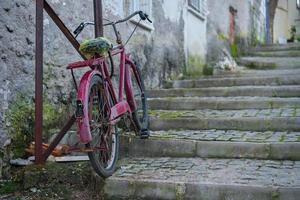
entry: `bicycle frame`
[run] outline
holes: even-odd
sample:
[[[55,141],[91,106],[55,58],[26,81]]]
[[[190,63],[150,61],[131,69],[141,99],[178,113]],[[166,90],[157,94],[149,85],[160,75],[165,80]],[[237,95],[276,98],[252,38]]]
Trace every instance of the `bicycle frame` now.
[[[81,79],[80,84],[78,89],[77,102],[77,106],[82,105],[83,116],[76,116],[78,124],[80,138],[81,142],[85,144],[91,142],[92,136],[89,127],[88,104],[88,98],[91,81],[92,77],[96,75],[102,77],[104,89],[107,98],[110,94],[114,105],[110,108],[109,115],[110,123],[114,124],[118,122],[121,116],[127,113],[131,114],[132,112],[136,110],[136,103],[133,95],[132,88],[130,68],[132,69],[140,87],[141,87],[140,79],[136,70],[136,66],[130,59],[130,55],[125,53],[125,48],[121,45],[112,50],[111,53],[112,56],[120,55],[120,63],[119,86],[119,90],[118,99],[113,87],[112,82],[109,74],[108,65],[105,58],[103,57],[81,61],[69,64],[67,68],[72,70],[76,68],[80,68],[90,66],[92,69],[85,73]],[[124,98],[124,89],[126,96],[126,101]]]

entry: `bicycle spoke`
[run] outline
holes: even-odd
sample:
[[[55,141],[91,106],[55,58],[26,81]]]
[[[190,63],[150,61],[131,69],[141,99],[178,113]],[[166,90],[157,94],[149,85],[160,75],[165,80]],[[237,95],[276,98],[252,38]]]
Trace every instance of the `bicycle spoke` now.
[[[112,149],[115,145],[115,142],[113,138],[115,133],[112,128],[113,127],[110,123],[109,118],[110,106],[109,102],[110,102],[105,94],[104,88],[99,85],[94,85],[90,91],[89,101],[88,106],[89,104],[88,112],[89,110],[90,125],[90,129],[93,139],[91,143],[93,151],[94,159],[98,161],[102,167],[107,168],[111,166],[115,156],[111,154],[116,151]]]

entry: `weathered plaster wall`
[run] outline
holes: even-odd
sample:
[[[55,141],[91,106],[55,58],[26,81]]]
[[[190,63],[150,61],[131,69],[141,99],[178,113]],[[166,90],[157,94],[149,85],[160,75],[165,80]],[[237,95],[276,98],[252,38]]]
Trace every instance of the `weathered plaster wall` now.
[[[224,56],[224,50],[230,52],[229,36],[230,28],[230,16],[229,7],[231,6],[237,10],[235,21],[235,34],[236,42],[241,52],[245,51],[250,44],[255,42],[251,40],[258,38],[264,38],[263,35],[264,30],[255,31],[255,37],[251,36],[255,29],[261,28],[260,29],[264,28],[265,20],[265,13],[263,12],[265,8],[264,0],[250,0],[246,1],[226,0],[211,0],[207,1],[209,13],[208,17],[207,28],[207,41],[208,51],[207,56],[208,62],[214,64]],[[256,12],[253,12],[253,8],[257,10]],[[257,16],[252,16],[255,14]],[[251,20],[256,20],[254,22]]]
[[[186,70],[188,74],[202,74],[203,68],[204,63],[205,65],[206,59],[207,48],[206,29],[206,22],[207,24],[206,16],[206,12],[202,13],[198,13],[186,4],[185,7],[186,7],[185,12],[185,36],[186,46],[187,68]]]
[[[289,32],[288,13],[288,0],[279,0],[278,3],[275,13],[274,24],[274,33],[273,39],[276,44],[280,38],[287,39],[289,38]]]
[[[299,34],[300,36],[300,9],[297,9],[296,4],[296,0],[289,0],[288,3],[288,7],[289,13],[288,17],[289,27],[292,27],[290,26],[295,25],[297,30],[297,34]]]
[[[275,43],[277,43],[280,37],[281,38],[288,39],[291,37],[290,32],[290,30],[293,25],[296,26],[297,34],[300,34],[300,10],[296,8],[296,0],[279,0],[275,15],[274,22],[274,36],[273,38]]]
[[[265,42],[266,38],[266,1],[264,0],[252,0],[251,2],[250,15],[251,21],[250,19],[251,26],[250,24],[251,30],[251,34],[250,38],[252,46],[253,45],[262,44]]]
[[[209,63],[213,65],[224,57],[224,51],[230,51],[229,41],[230,23],[230,15],[229,8],[230,6],[234,7],[237,11],[236,20],[236,35],[239,35],[244,38],[247,38],[250,31],[250,15],[249,10],[250,12],[249,2],[246,3],[244,2],[232,0],[211,0],[207,2],[208,6],[209,14],[208,13],[207,34],[208,49],[207,58]]]
[[[186,67],[184,71],[190,73],[198,71],[202,74],[202,68],[201,68],[205,61],[206,53],[206,13],[203,13],[202,15],[188,5],[188,1],[184,0],[163,0],[163,7],[165,15],[171,21],[176,23],[180,25],[184,35],[182,39],[184,47],[184,53],[186,61],[185,65]]]

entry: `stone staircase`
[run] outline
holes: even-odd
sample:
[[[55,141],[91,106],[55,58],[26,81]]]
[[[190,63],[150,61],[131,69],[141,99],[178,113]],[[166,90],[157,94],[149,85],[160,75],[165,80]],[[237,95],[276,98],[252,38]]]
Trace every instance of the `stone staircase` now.
[[[280,45],[276,45],[264,47],[257,47],[250,50],[249,55],[250,56],[240,58],[239,60],[239,64],[246,66],[253,69],[299,69],[300,55],[300,45],[296,43],[294,44]]]
[[[216,76],[194,80],[180,80],[168,83],[166,89],[152,90],[148,92],[151,121],[150,122],[151,136],[148,140],[142,140],[129,133],[122,136],[121,152],[125,155],[119,162],[119,167],[115,174],[106,180],[102,188],[103,193],[107,199],[201,199],[216,200],[220,199],[243,200],[286,200],[299,199],[300,191],[300,57],[286,57],[291,51],[293,56],[300,53],[300,45],[289,46],[276,46],[262,47],[252,50],[254,57],[240,58],[242,65],[251,60],[251,68],[232,75]],[[95,174],[93,177],[96,189],[100,178]],[[265,67],[254,67],[256,65]]]

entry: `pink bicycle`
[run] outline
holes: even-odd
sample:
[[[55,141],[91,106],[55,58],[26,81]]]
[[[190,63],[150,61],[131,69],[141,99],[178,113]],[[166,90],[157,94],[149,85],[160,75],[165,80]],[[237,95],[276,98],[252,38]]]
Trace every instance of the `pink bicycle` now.
[[[87,60],[69,64],[67,68],[71,70],[74,82],[76,86],[77,90],[76,116],[80,141],[87,146],[85,150],[87,152],[93,168],[101,176],[105,178],[111,176],[115,170],[119,152],[119,137],[117,125],[122,118],[129,118],[134,131],[142,138],[149,138],[148,123],[147,102],[144,85],[139,69],[131,59],[129,54],[125,53],[125,46],[136,29],[136,26],[124,46],[120,34],[116,28],[116,24],[124,22],[128,20],[136,15],[140,15],[140,20],[147,20],[152,23],[147,14],[138,11],[123,19],[115,22],[109,22],[103,26],[111,25],[116,35],[117,46],[110,48],[107,52],[107,56],[100,56],[96,52],[92,57]],[[114,64],[112,56],[120,56],[119,90],[117,96],[112,83],[112,78],[114,71]],[[79,87],[78,88],[74,77],[73,70],[77,68],[87,67],[88,65],[91,69],[85,73],[81,79]],[[83,30],[86,25],[93,24],[92,22],[86,22],[81,24],[74,32],[76,36]],[[96,47],[104,44],[96,43]],[[111,73],[109,73],[109,64],[111,68]]]

